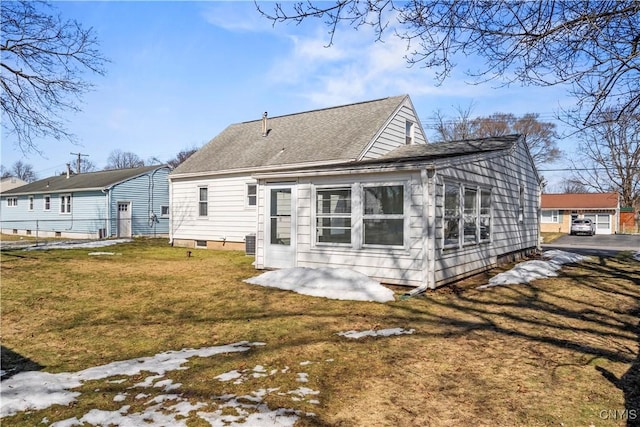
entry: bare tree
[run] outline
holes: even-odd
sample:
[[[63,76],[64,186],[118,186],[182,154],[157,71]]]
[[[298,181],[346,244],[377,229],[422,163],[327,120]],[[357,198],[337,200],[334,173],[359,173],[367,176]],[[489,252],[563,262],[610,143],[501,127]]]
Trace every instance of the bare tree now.
[[[107,165],[104,170],[115,169],[119,169],[134,168],[144,166],[145,164],[144,160],[134,153],[130,152],[124,152],[120,150],[113,150],[110,154],[107,160]]]
[[[437,137],[444,141],[473,138],[480,138],[513,134],[522,134],[538,169],[542,164],[554,161],[560,157],[561,153],[557,145],[558,136],[555,130],[556,126],[554,123],[540,121],[537,114],[528,113],[521,117],[517,117],[512,114],[497,113],[484,117],[470,118],[470,109],[465,110],[458,108],[458,117],[451,120],[446,119],[440,111],[436,112],[434,125]]]
[[[11,167],[10,169],[3,166],[0,169],[1,174],[2,178],[15,177],[27,182],[32,182],[37,180],[37,175],[34,171],[32,165],[25,163],[21,161],[16,161]]]
[[[175,157],[167,162],[168,165],[175,169],[176,167],[182,163],[198,150],[197,148],[193,147],[192,148],[186,149],[181,150]]]
[[[560,192],[563,193],[577,194],[580,193],[588,193],[589,191],[587,187],[583,183],[578,180],[570,178],[566,178],[562,180],[561,185]]]
[[[71,162],[70,163],[71,170],[76,174],[81,173],[93,172],[97,170],[97,168],[95,164],[91,161],[85,158],[81,158],[80,161],[80,170],[75,170],[78,168],[77,163],[77,159]]]
[[[372,26],[379,41],[391,33],[405,40],[409,51],[407,62],[434,69],[439,83],[450,75],[460,55],[481,57],[476,69],[467,71],[476,83],[495,80],[508,84],[514,82],[544,86],[567,84],[576,100],[574,115],[581,113],[584,124],[598,119],[598,111],[613,109],[618,117],[640,111],[640,2],[636,0],[550,0],[524,1],[501,0],[487,1],[414,0],[406,1],[381,0],[336,0],[332,2],[280,2],[268,11],[257,1],[256,8],[273,23],[286,21],[301,22],[313,18],[323,19],[329,30],[329,46],[334,43],[336,32],[345,24],[357,29],[363,26]]]
[[[640,207],[640,115],[619,117],[616,111],[604,112],[599,124],[582,130],[580,134],[581,138],[580,151],[582,158],[573,162],[575,171],[572,180],[581,184],[593,191],[600,192],[617,191],[621,197],[621,203],[626,206]]]
[[[78,99],[93,86],[81,77],[85,71],[104,75],[104,65],[107,61],[97,49],[98,44],[92,29],[85,29],[76,21],[63,20],[47,2],[20,0],[3,2],[1,8],[2,29],[0,50],[1,54],[0,68],[1,104],[4,131],[15,135],[17,146],[24,152],[37,150],[37,139],[51,137],[57,140],[65,139],[73,141],[73,134],[66,129],[62,114],[66,111],[79,111]]]

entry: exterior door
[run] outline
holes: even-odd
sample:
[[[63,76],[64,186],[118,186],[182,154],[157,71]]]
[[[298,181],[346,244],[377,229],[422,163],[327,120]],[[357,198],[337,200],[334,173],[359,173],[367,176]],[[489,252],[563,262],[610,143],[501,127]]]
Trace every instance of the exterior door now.
[[[294,185],[278,184],[268,184],[266,187],[266,213],[265,236],[265,266],[269,268],[289,268],[295,266],[296,237],[296,225],[295,210],[296,202]]]
[[[118,210],[117,221],[117,237],[131,237],[131,202],[118,202],[117,205]]]

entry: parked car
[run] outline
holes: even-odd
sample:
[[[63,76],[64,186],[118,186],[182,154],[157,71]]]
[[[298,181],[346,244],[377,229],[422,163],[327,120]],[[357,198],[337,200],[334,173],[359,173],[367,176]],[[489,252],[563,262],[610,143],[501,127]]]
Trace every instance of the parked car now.
[[[595,226],[590,219],[576,219],[572,221],[570,231],[570,235],[585,234],[592,236],[595,234]]]

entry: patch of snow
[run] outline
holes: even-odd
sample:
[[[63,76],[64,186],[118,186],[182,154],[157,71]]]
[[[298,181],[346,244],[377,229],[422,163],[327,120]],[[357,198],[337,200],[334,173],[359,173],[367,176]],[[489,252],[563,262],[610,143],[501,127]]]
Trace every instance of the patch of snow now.
[[[117,254],[113,252],[103,252],[97,251],[99,252],[91,252],[87,254],[90,256],[112,256]]]
[[[357,331],[353,330],[344,332],[339,332],[338,335],[348,338],[355,339],[359,339],[364,337],[369,336],[373,337],[382,336],[386,337],[394,335],[413,334],[415,331],[415,329],[411,329],[407,330],[402,328],[389,328],[391,329],[373,330]]]
[[[299,267],[265,272],[258,276],[244,280],[246,283],[269,287],[273,287],[285,290],[290,290],[301,294],[332,299],[383,302],[394,301],[394,295],[393,291],[365,275],[346,268],[320,268],[316,269]]]
[[[213,378],[220,380],[218,381],[224,382],[240,378],[242,374],[236,370],[233,370],[219,375]]]
[[[296,381],[299,382],[308,382],[308,374],[306,373],[298,373],[297,376]]]
[[[114,239],[110,240],[82,241],[64,241],[60,242],[50,241],[40,243],[36,246],[31,246],[24,249],[28,251],[35,250],[67,249],[87,249],[105,247],[123,243],[128,243],[134,241],[131,239]]]
[[[488,284],[478,286],[477,289],[486,289],[495,286],[517,284],[525,284],[534,280],[557,276],[559,271],[564,264],[576,263],[588,259],[589,257],[574,253],[557,250],[549,250],[542,253],[543,260],[531,260],[520,263],[510,270],[499,274],[491,278]]]

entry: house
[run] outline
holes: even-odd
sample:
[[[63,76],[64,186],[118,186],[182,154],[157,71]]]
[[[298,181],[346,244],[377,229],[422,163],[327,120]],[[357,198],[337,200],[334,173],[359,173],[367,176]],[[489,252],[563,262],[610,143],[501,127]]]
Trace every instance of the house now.
[[[3,178],[0,181],[0,193],[21,186],[25,184],[27,184],[27,182],[19,178],[11,176]]]
[[[618,193],[614,192],[607,193],[577,193],[543,194],[541,198],[541,232],[554,232],[569,233],[572,220],[580,218],[591,219],[596,226],[596,234],[617,234],[620,221],[620,206]]]
[[[170,174],[171,238],[173,245],[208,248],[255,249],[255,266],[259,269],[298,267],[345,267],[358,271],[384,283],[432,288],[489,268],[500,262],[538,249],[540,180],[522,137],[511,136],[433,144],[428,143],[409,96],[398,96],[365,102],[270,118],[266,114],[260,119],[229,126]]]
[[[3,233],[44,237],[100,238],[109,237],[154,236],[167,236],[169,231],[169,198],[168,175],[171,169],[165,164],[145,167],[72,174],[67,170],[67,174],[54,176],[37,181],[3,192],[0,201],[0,222]]]

